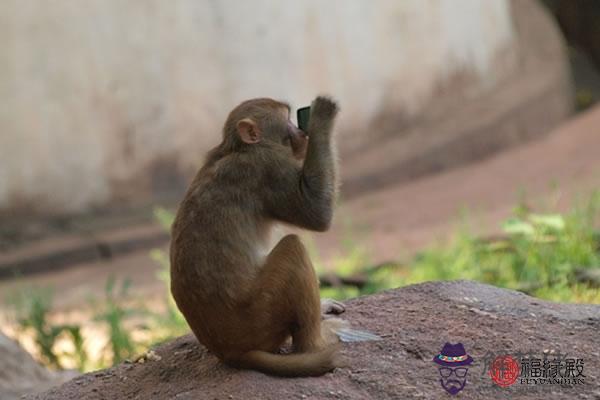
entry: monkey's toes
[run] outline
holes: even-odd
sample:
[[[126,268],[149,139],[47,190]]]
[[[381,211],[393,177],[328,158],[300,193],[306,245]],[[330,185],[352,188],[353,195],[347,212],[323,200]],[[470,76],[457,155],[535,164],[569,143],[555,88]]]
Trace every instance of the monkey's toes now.
[[[342,314],[345,310],[345,306],[341,302],[331,299],[321,299],[321,314],[325,316],[326,315],[337,315]]]

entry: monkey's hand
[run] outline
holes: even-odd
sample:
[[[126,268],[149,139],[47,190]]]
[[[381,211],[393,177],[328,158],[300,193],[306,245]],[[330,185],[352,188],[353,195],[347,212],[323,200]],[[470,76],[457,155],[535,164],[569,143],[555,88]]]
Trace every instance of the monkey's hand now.
[[[312,102],[311,109],[311,118],[330,119],[334,117],[339,110],[337,103],[332,98],[325,96],[319,96]]]
[[[309,136],[313,134],[317,135],[330,133],[332,124],[335,117],[339,111],[339,107],[335,101],[329,97],[323,96],[319,96],[311,103],[311,111],[308,130]]]

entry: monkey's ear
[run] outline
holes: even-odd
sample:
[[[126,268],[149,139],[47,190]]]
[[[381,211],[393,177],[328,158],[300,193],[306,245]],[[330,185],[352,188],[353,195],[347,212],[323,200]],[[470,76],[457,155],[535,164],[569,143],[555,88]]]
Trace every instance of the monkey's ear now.
[[[239,135],[242,141],[249,144],[254,144],[260,142],[261,138],[261,133],[256,124],[251,118],[245,118],[239,121],[238,121],[236,126]]]

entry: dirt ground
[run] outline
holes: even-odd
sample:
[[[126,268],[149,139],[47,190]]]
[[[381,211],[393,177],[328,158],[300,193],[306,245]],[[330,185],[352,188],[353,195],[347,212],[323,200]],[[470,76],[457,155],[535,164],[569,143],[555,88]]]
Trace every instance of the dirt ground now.
[[[467,281],[435,282],[402,288],[348,301],[345,316],[353,326],[371,330],[384,338],[380,341],[345,344],[342,352],[350,364],[321,377],[290,379],[271,377],[258,372],[236,370],[223,365],[191,336],[185,336],[154,349],[156,355],[143,363],[126,363],[110,369],[89,373],[44,393],[28,396],[28,400],[107,399],[410,399],[431,399],[450,398],[441,386],[437,365],[432,362],[446,342],[463,344],[466,351],[474,360],[469,367],[466,384],[457,397],[464,399],[600,399],[600,305],[563,305],[544,302],[521,293]],[[523,383],[519,379],[527,376],[520,366],[518,380],[507,387],[500,387],[492,381],[488,371],[493,360],[499,355],[509,355],[520,362],[521,358],[581,359],[583,379],[575,384],[545,384]]]

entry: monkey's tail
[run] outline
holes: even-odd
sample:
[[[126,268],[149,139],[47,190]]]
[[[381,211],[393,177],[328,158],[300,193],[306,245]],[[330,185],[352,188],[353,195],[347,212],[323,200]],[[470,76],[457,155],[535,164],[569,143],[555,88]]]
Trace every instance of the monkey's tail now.
[[[302,376],[318,376],[326,373],[343,364],[337,353],[340,348],[340,344],[336,343],[316,352],[284,354],[275,354],[264,351],[257,350],[248,352],[243,355],[230,364],[243,368],[254,369],[266,373],[274,375],[291,377]]]

